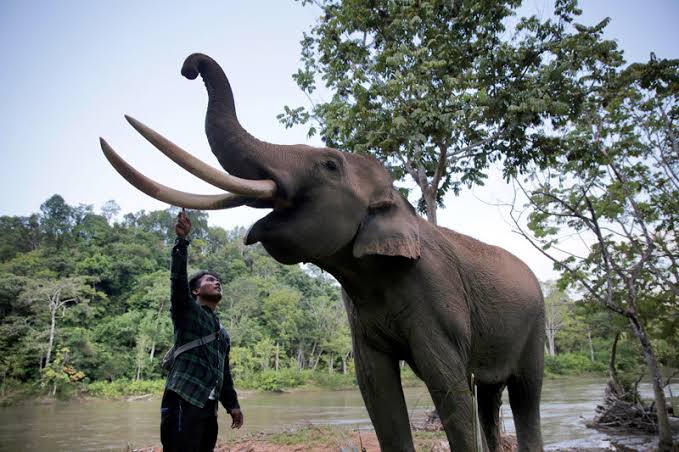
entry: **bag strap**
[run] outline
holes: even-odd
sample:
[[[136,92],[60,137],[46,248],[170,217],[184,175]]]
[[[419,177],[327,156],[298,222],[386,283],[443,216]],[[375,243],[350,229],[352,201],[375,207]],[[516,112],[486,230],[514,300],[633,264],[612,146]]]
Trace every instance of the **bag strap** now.
[[[225,329],[220,324],[220,330],[216,332],[194,340],[187,343],[179,347],[175,348],[173,355],[175,360],[180,354],[192,349],[209,343],[215,340],[223,330],[225,334]]]

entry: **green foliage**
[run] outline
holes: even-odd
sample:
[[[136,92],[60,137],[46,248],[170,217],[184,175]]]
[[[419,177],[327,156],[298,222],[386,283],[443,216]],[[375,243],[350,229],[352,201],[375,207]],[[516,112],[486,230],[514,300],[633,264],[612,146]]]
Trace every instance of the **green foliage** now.
[[[323,0],[307,2],[320,9],[319,20],[301,40],[301,68],[291,77],[311,99],[320,85],[324,85],[323,100],[314,99],[311,108],[285,106],[278,119],[287,127],[307,123],[309,137],[318,133],[328,146],[352,152],[374,155],[385,163],[398,180],[410,175],[421,191],[420,209],[434,222],[445,193],[484,183],[487,167],[501,161],[506,175],[521,173],[530,162],[542,166],[550,164],[560,145],[547,130],[561,127],[580,113],[590,77],[603,65],[622,61],[614,43],[601,38],[607,19],[590,28],[572,23],[580,13],[571,1],[555,3],[555,18],[545,20],[536,15],[514,18],[521,1],[469,2],[431,0],[382,2]]]
[[[297,387],[303,385],[306,381],[306,374],[294,369],[284,369],[277,371],[268,369],[251,375],[247,378],[243,378],[240,380],[236,380],[237,386],[246,389],[254,389],[266,391],[281,391],[284,389]]]
[[[96,397],[111,398],[116,398],[124,396],[130,396],[150,394],[158,395],[163,393],[165,385],[165,380],[161,379],[151,380],[139,380],[139,381],[124,379],[120,379],[112,382],[104,381],[98,381],[87,384],[84,391],[89,395]]]
[[[545,371],[547,374],[566,375],[580,374],[588,372],[595,372],[600,373],[606,370],[606,365],[600,362],[592,362],[587,354],[581,353],[564,353],[553,356],[545,356]]]
[[[169,312],[169,266],[176,210],[130,213],[120,216],[115,204],[107,203],[100,216],[89,206],[71,207],[57,194],[43,203],[41,212],[28,217],[0,216],[0,229],[16,242],[0,249],[0,387],[15,394],[26,392],[10,389],[16,387],[38,387],[60,396],[78,389],[87,380],[89,394],[111,397],[157,391],[160,386],[146,387],[144,382],[163,378],[160,361],[174,339]],[[260,246],[245,247],[242,240],[244,229],[225,230],[207,226],[207,215],[201,212],[190,212],[194,226],[188,272],[214,268],[223,276],[224,296],[218,308],[220,318],[232,337],[231,361],[235,377],[246,387],[274,390],[297,386],[312,380],[312,373],[306,370],[317,362],[318,374],[328,374],[326,355],[333,354],[333,372],[342,373],[341,357],[350,358],[349,334],[337,284],[322,273],[308,268],[282,266],[269,257]]]

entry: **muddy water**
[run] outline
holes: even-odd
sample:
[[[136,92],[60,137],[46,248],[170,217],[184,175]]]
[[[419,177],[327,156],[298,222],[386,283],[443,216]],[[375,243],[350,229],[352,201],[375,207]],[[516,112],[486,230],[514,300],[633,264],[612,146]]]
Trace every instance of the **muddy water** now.
[[[135,447],[159,443],[158,423],[160,398],[140,401],[78,401],[37,404],[0,408],[0,450],[14,451],[29,450],[53,451],[60,450],[80,450],[85,451],[120,450],[129,444]],[[219,417],[220,439],[228,441],[250,432],[277,431],[296,426],[312,424],[328,424],[370,429],[370,422],[358,390],[347,391],[307,392],[275,394],[264,393],[242,394],[241,400],[246,422],[245,427],[236,433],[229,429],[229,417],[222,410]],[[548,448],[575,446],[586,447],[605,446],[608,440],[606,436],[586,428],[584,423],[591,417],[596,405],[602,398],[605,380],[600,378],[570,378],[545,381],[541,410],[544,440]],[[425,388],[406,388],[406,397],[413,421],[421,420],[433,404]],[[503,421],[507,431],[515,430],[505,392],[503,408]],[[650,397],[650,387],[642,387],[642,392]],[[641,444],[649,440],[641,438],[637,441]],[[631,445],[638,440],[627,440]]]

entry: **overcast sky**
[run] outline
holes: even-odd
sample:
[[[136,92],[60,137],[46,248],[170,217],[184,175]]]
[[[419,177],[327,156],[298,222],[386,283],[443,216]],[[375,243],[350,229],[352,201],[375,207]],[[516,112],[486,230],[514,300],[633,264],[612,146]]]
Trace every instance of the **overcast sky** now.
[[[106,200],[114,199],[124,212],[162,209],[167,206],[135,190],[111,168],[99,149],[98,139],[101,135],[132,165],[155,180],[185,191],[215,193],[215,189],[188,174],[153,148],[126,123],[122,114],[130,114],[160,132],[200,158],[217,166],[204,134],[204,120],[207,98],[203,84],[180,77],[180,66],[187,55],[200,50],[221,63],[233,87],[238,115],[246,130],[263,140],[286,144],[302,143],[319,144],[318,139],[307,141],[304,127],[287,130],[274,118],[285,106],[307,105],[307,100],[290,77],[299,67],[299,40],[316,19],[317,11],[291,0],[195,2],[122,2],[76,1],[50,2],[3,0],[0,5],[0,153],[4,173],[0,181],[0,215],[26,215],[38,211],[40,204],[57,192],[71,205],[92,204],[97,210]],[[651,51],[661,58],[679,57],[679,2],[672,0],[590,0],[581,2],[584,13],[580,22],[591,25],[609,15],[613,19],[606,34],[624,49],[627,61],[646,61]],[[550,263],[513,232],[504,210],[485,204],[510,199],[512,190],[495,177],[484,187],[446,198],[446,208],[439,211],[439,224],[506,248],[525,260],[542,280],[555,277]],[[209,214],[211,223],[229,229],[237,225],[247,226],[268,212],[243,207]],[[549,0],[526,0],[523,10],[547,14],[551,9]]]

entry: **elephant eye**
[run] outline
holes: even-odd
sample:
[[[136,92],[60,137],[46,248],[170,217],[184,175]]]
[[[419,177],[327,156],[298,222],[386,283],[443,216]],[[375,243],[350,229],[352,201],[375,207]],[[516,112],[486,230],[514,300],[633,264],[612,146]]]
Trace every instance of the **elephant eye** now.
[[[322,163],[322,164],[327,170],[332,171],[337,171],[338,169],[337,163],[335,161],[331,160],[327,160]]]

